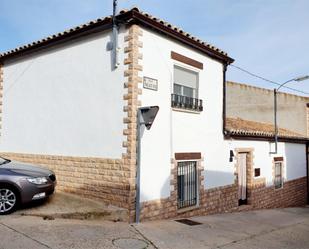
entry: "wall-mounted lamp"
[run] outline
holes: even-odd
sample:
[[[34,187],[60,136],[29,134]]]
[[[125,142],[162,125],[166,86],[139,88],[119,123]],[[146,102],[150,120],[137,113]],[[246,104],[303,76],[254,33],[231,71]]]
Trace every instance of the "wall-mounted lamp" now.
[[[233,159],[235,155],[234,154],[233,150],[230,150],[230,153],[229,162],[233,162]]]

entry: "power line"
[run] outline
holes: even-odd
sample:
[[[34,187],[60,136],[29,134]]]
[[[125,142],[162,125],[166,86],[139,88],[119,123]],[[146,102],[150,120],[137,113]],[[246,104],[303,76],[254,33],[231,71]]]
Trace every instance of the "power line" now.
[[[8,87],[5,91],[4,89],[3,95],[2,97],[6,96],[7,93],[18,83],[20,78],[26,73],[35,61],[35,58],[33,58],[23,70],[18,76],[17,74],[17,76],[13,81]]]
[[[280,86],[281,84],[277,82],[270,80],[258,75],[248,71],[248,70],[242,68],[238,66],[231,64],[230,66],[238,69],[252,76],[260,79],[270,83],[276,85]],[[309,93],[296,89],[286,86],[284,86],[282,87],[296,92],[298,92],[304,94],[309,95]]]

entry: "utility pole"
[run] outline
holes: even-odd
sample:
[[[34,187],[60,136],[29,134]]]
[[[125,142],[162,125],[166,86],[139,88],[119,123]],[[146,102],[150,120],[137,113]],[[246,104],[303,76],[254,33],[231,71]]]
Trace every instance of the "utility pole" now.
[[[111,50],[112,54],[112,65],[114,70],[118,68],[119,64],[119,59],[118,54],[119,50],[118,43],[118,24],[116,19],[117,11],[117,0],[113,0],[113,7],[112,26],[112,40],[108,45],[109,50]]]
[[[278,90],[286,84],[293,81],[297,81],[298,82],[303,81],[309,79],[309,76],[307,75],[305,76],[297,77],[289,80],[285,82],[280,85],[279,86],[279,87],[274,89],[274,123],[275,141],[275,150],[274,152],[270,152],[270,154],[277,154],[278,152],[278,132],[277,115],[277,108],[278,110],[277,103],[277,96]]]

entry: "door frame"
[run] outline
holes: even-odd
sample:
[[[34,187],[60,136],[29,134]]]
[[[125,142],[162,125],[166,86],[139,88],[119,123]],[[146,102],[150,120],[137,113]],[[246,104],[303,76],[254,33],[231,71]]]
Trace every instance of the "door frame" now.
[[[306,143],[306,167],[307,183],[307,203],[309,206],[309,143]]]
[[[178,208],[178,204],[176,200],[177,213],[182,213],[195,209],[199,207],[201,202],[201,193],[203,192],[204,188],[204,170],[203,163],[204,159],[202,156],[201,152],[181,152],[179,153],[175,153],[175,160],[174,158],[172,162],[171,179],[171,197],[176,199],[177,201],[178,191],[178,184],[177,180],[178,168],[178,162],[191,161],[195,161],[196,163],[196,183],[197,187],[196,192],[197,201],[196,205],[185,208]]]
[[[246,153],[246,202],[244,203],[240,203],[239,201],[239,206],[242,204],[250,205],[251,203],[251,194],[253,183],[253,153],[254,149],[252,148],[237,148],[235,149],[236,155],[236,160],[235,169],[236,181],[237,187],[239,186],[238,183],[238,173],[239,168],[238,155],[242,153]],[[239,195],[238,197],[238,202],[239,200]]]
[[[239,206],[243,205],[247,205],[248,201],[248,183],[247,185],[248,174],[247,170],[248,164],[247,162],[248,158],[248,153],[246,152],[241,152],[237,154],[238,166],[238,172],[237,170],[238,176],[238,204]],[[240,178],[243,178],[242,174],[240,176],[240,172],[245,174],[245,191],[243,191],[242,187],[242,183],[240,186]],[[239,156],[242,155],[243,155],[245,160],[245,164],[244,166],[242,160],[238,160],[243,158]],[[245,199],[242,199],[242,192],[245,192]],[[240,169],[243,167],[245,167],[245,169]],[[240,193],[241,191],[241,195]],[[243,172],[244,171],[246,172]]]

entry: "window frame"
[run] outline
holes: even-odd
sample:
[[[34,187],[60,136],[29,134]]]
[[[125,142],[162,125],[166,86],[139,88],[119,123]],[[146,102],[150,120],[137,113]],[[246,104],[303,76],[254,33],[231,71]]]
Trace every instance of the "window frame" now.
[[[173,64],[172,82],[172,93],[175,94],[176,94],[174,91],[174,86],[175,84],[181,86],[182,90],[181,90],[183,94],[183,87],[187,87],[176,82],[175,81],[175,67],[189,71],[190,71],[196,74],[197,76],[196,88],[192,88],[194,93],[194,97],[186,96],[188,97],[196,99],[199,99],[199,88],[200,74],[201,70],[198,69],[187,65],[186,64],[174,63]],[[182,95],[180,96],[184,96],[186,95]],[[190,88],[189,86],[188,88]]]
[[[173,68],[173,71],[171,71],[171,82],[170,86],[171,96],[171,106],[172,110],[176,111],[192,113],[198,114],[202,112],[204,108],[203,105],[203,100],[199,98],[200,87],[199,83],[200,79],[200,73],[202,70],[196,68],[182,63],[174,63],[176,62],[172,63]],[[195,74],[196,74],[196,88],[192,88],[185,85],[182,85],[176,82],[175,81],[175,68],[179,67],[181,71],[181,69],[190,71]],[[184,95],[184,87],[191,88],[193,93],[193,96],[188,96]],[[174,91],[176,85],[180,88],[178,92]],[[180,92],[181,94],[178,93]]]

